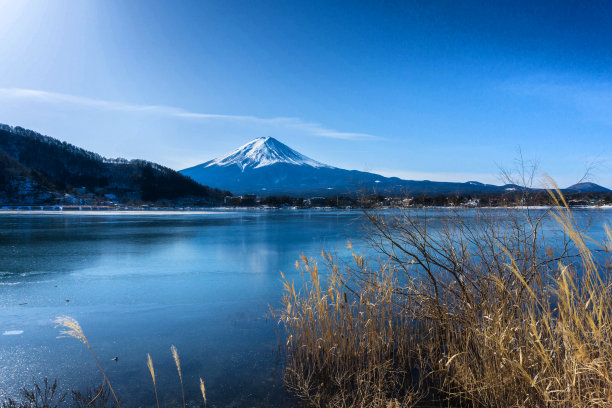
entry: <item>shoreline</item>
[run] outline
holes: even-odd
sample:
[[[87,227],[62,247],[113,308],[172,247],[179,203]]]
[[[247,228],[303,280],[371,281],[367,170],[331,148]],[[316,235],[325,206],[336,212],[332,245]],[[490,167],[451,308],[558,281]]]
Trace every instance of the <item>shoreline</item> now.
[[[265,207],[261,206],[251,207],[180,207],[176,208],[170,207],[153,207],[149,208],[127,207],[98,207],[84,206],[79,208],[60,206],[27,206],[6,206],[0,207],[0,215],[23,214],[55,215],[59,214],[74,215],[78,214],[87,215],[121,215],[148,214],[152,215],[169,214],[216,214],[224,212],[247,211],[255,212],[266,211],[319,211],[323,212],[336,211],[348,212],[353,211],[361,211],[361,208],[313,207]],[[549,210],[561,207],[549,206],[514,206],[498,207],[486,206],[480,207],[458,206],[425,206],[421,207],[380,207],[369,209],[374,211],[381,210],[451,210],[455,209],[468,210],[482,209],[487,210]],[[597,206],[571,206],[571,210],[589,210],[612,211],[612,205]]]

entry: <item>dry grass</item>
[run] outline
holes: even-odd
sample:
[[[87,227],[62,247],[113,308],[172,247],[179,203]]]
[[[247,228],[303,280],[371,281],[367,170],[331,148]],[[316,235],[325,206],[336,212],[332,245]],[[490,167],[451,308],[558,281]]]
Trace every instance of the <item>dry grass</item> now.
[[[200,380],[200,389],[204,405],[206,408],[207,403],[206,399],[206,395],[204,382],[201,377]]]
[[[180,361],[177,349],[173,344],[171,347],[171,352],[176,365],[178,374],[179,376],[181,388],[181,392],[183,403],[183,407],[185,408],[186,407],[185,400],[185,395],[184,390],[182,373],[181,368]]]
[[[156,377],[153,362],[151,357],[149,353],[147,353],[147,366],[151,376],[154,387],[154,390],[157,408],[159,408],[159,402],[157,389],[156,382]]]
[[[85,397],[80,394],[75,392],[75,401],[79,404],[93,407],[97,400],[103,400],[104,402],[102,406],[106,406],[106,402],[109,398],[99,398],[105,394],[105,386],[107,386],[114,399],[117,408],[120,408],[120,404],[109,379],[86,337],[78,321],[71,317],[65,316],[61,316],[56,318],[56,323],[65,329],[60,331],[60,337],[72,337],[77,339],[87,346],[103,375],[104,381],[97,393],[88,401],[84,401]],[[180,382],[183,407],[186,407],[183,379],[178,350],[173,344],[171,347],[171,354],[177,368]],[[151,376],[154,388],[155,398],[157,407],[160,407],[157,389],[157,379],[151,355],[147,353],[147,367]],[[200,390],[205,408],[207,403],[203,379],[200,377]],[[7,400],[2,407],[7,406],[7,408],[19,408],[22,406],[12,400]],[[33,406],[28,399],[23,407],[30,408]],[[54,393],[57,386],[55,382],[52,389]],[[48,382],[45,378],[45,386]],[[65,395],[60,402],[63,402]],[[30,394],[25,393],[26,397]],[[91,395],[90,391],[87,395]],[[9,406],[6,404],[13,404]]]
[[[512,210],[505,212],[459,212],[442,219],[420,212],[405,212],[395,217],[382,214],[368,214],[372,227],[370,239],[386,261],[372,267],[359,255],[353,254],[353,266],[341,268],[332,255],[321,254],[328,270],[323,284],[317,262],[303,257],[297,266],[302,273],[303,283],[297,287],[285,279],[284,308],[279,317],[286,331],[287,361],[286,382],[291,389],[314,406],[363,407],[430,406],[493,407],[595,407],[612,406],[612,298],[608,267],[600,260],[609,258],[611,245],[592,242],[578,226],[561,195],[553,186],[551,196],[560,206],[549,214]],[[546,226],[551,217],[563,228],[563,235],[552,236]],[[608,241],[612,243],[612,233],[608,230]]]
[[[360,294],[353,294],[345,284],[331,255],[322,254],[329,263],[331,273],[326,288],[321,288],[318,264],[303,257],[298,267],[304,275],[306,283],[298,294],[293,284],[285,283],[285,308],[281,317],[288,334],[287,345],[290,352],[287,367],[287,383],[293,391],[317,406],[329,403],[340,406],[383,406],[392,399],[400,401],[404,405],[418,401],[420,392],[412,385],[416,382],[413,374],[418,367],[412,365],[419,360],[412,358],[418,351],[413,336],[413,322],[402,310],[406,305],[392,293],[398,282],[389,272],[388,265],[382,265],[378,273],[370,274],[371,284],[366,284]],[[366,266],[362,258],[354,255],[356,263],[365,270]]]
[[[110,390],[118,408],[120,408],[120,404],[106,373],[88,341],[80,325],[75,319],[67,316],[61,316],[56,318],[56,323],[65,329],[60,331],[60,337],[72,337],[77,339],[86,345],[86,346],[92,355],[99,369],[103,375],[104,382],[107,384]]]

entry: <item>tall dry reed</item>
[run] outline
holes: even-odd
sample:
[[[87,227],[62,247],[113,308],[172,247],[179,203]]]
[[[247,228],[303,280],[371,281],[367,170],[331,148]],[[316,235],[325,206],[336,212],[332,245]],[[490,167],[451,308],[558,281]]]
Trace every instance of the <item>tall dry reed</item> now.
[[[88,341],[78,321],[73,318],[66,316],[60,316],[56,318],[57,325],[65,329],[60,331],[60,337],[73,337],[85,344],[92,355],[99,369],[103,375],[104,381],[108,386],[118,407],[120,408],[120,404],[106,373]]]
[[[200,390],[202,397],[204,405],[205,408],[207,404],[206,395],[204,382],[202,378],[200,378]]]
[[[279,317],[285,328],[287,352],[286,382],[291,389],[314,406],[379,407],[424,405],[474,407],[589,407],[612,406],[612,298],[608,268],[603,260],[610,257],[610,244],[594,243],[578,225],[559,191],[552,187],[551,196],[560,206],[548,213],[511,209],[504,211],[458,211],[449,216],[410,210],[396,216],[370,213],[370,239],[385,261],[370,266],[362,256],[353,253],[353,267],[342,266],[329,253],[321,256],[327,265],[325,283],[315,261],[302,257],[298,266],[304,280],[297,286],[285,279],[284,307]],[[551,219],[563,228],[561,234],[551,234]],[[608,241],[612,243],[612,234],[608,228]]]
[[[151,376],[154,387],[154,390],[157,408],[159,408],[159,402],[157,389],[156,382],[156,377],[153,362],[151,357],[149,353],[147,353],[147,366]]]
[[[180,381],[181,388],[181,392],[183,403],[184,408],[186,407],[185,401],[185,397],[181,367],[180,361],[177,349],[173,344],[171,347],[171,352],[176,365]]]
[[[108,377],[85,335],[78,321],[71,317],[65,316],[56,317],[56,323],[65,329],[60,331],[60,337],[72,337],[77,339],[87,346],[94,359],[103,375],[104,381],[98,393],[90,401],[86,401],[86,405],[92,405],[104,392],[104,386],[107,385],[111,393],[118,408],[120,408],[120,404],[118,399]],[[183,407],[186,407],[185,393],[184,392],[182,371],[179,356],[176,348],[173,344],[171,347],[171,353],[178,371],[181,387],[181,392],[183,403]],[[147,353],[147,367],[151,376],[154,388],[156,407],[160,407],[157,388],[157,379],[151,355]],[[207,403],[203,379],[200,377],[200,388],[205,408]],[[82,401],[82,394],[75,392],[75,396],[78,396],[78,402]],[[12,400],[8,400],[11,404],[16,403]],[[54,384],[54,391],[57,384]],[[47,380],[45,378],[45,385]]]

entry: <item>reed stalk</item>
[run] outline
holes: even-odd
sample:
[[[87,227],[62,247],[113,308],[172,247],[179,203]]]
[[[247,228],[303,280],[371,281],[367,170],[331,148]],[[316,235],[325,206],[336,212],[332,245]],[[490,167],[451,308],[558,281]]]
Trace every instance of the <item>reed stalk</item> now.
[[[200,380],[200,389],[203,400],[204,406],[205,408],[207,404],[206,395],[204,382],[201,377]]]
[[[147,353],[147,366],[149,370],[150,374],[152,378],[152,383],[153,381],[155,395],[157,408],[159,408],[159,402],[157,389],[156,384],[156,377],[153,362],[151,357],[149,353]]]
[[[186,408],[185,399],[185,395],[184,391],[182,373],[181,368],[180,361],[177,349],[173,344],[171,347],[171,352],[176,365],[180,381],[182,398],[183,400],[183,404],[184,408]]]
[[[60,316],[56,318],[57,325],[66,329],[60,331],[60,337],[73,337],[85,344],[92,355],[99,369],[103,375],[103,379],[109,387],[118,408],[120,408],[120,404],[118,399],[107,375],[87,339],[78,321],[71,317],[67,316]]]

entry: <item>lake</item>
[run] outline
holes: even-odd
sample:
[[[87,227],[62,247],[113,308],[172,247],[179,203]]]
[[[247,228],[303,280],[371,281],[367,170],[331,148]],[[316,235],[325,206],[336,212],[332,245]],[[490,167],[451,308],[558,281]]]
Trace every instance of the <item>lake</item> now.
[[[198,378],[204,378],[210,407],[285,406],[296,403],[282,387],[283,363],[276,322],[268,315],[268,305],[279,307],[282,291],[281,270],[291,279],[298,277],[294,265],[300,254],[317,257],[323,249],[345,254],[348,239],[358,248],[367,251],[362,239],[364,218],[359,211],[275,210],[217,210],[197,213],[0,213],[0,398],[17,395],[20,388],[42,378],[57,379],[63,389],[92,387],[101,383],[101,375],[84,345],[72,338],[57,338],[59,331],[53,322],[58,315],[70,315],[78,320],[125,406],[153,406],[155,401],[150,375],[145,365],[148,352],[154,360],[161,405],[181,405],[180,386],[170,351],[171,344],[177,346],[181,359],[187,400],[196,405],[200,402]],[[612,211],[582,210],[575,213],[580,220],[592,220],[591,235],[596,239],[603,239],[604,223],[612,221]]]

